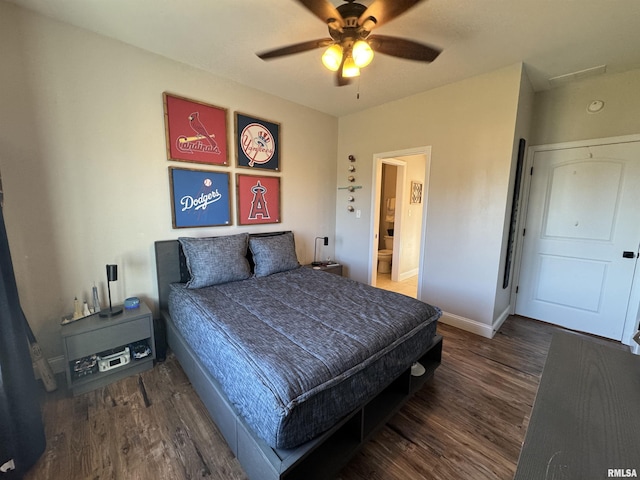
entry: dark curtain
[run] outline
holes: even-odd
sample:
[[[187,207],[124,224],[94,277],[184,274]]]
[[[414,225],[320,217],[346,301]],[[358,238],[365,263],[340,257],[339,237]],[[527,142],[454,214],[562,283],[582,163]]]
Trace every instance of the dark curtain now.
[[[25,319],[20,305],[2,210],[0,206],[0,468],[12,459],[15,465],[15,470],[0,471],[0,479],[19,479],[36,462],[45,449],[45,439],[39,400],[39,388],[34,376],[25,327]]]

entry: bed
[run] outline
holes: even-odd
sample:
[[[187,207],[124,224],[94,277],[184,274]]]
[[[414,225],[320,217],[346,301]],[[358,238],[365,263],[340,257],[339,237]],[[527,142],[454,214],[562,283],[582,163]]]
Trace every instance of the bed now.
[[[440,309],[411,298],[375,288],[336,275],[299,266],[292,231],[164,241],[155,243],[160,307],[166,325],[168,343],[230,447],[250,479],[331,478],[434,372],[441,359],[442,338],[435,331]],[[417,361],[425,373],[411,375]]]

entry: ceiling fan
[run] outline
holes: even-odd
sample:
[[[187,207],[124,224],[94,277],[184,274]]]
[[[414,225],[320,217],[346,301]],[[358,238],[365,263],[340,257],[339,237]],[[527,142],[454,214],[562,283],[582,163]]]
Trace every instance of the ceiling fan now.
[[[322,57],[323,64],[329,69],[336,72],[336,82],[338,86],[348,85],[352,78],[360,75],[360,69],[369,64],[375,52],[417,61],[432,62],[441,53],[440,49],[413,41],[396,37],[370,34],[374,28],[390,21],[407,11],[423,0],[376,0],[368,7],[351,0],[335,8],[328,0],[296,0],[324,22],[328,27],[330,38],[325,38],[303,42],[263,52],[257,54],[259,58],[266,60],[307,51],[318,48],[328,47]]]

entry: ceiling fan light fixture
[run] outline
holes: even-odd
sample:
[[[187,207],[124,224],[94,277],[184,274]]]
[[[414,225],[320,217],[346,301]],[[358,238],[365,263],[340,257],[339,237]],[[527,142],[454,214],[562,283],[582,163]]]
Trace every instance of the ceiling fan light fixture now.
[[[358,68],[363,68],[370,64],[373,58],[374,53],[370,46],[366,41],[362,40],[358,40],[352,47],[352,54],[353,60],[355,64]]]
[[[341,46],[337,44],[333,44],[325,51],[322,57],[322,62],[326,68],[334,72],[338,70],[340,66],[342,60],[343,52]]]
[[[342,76],[346,78],[351,78],[356,77],[360,75],[360,70],[355,63],[353,58],[350,56],[346,58],[342,71]]]

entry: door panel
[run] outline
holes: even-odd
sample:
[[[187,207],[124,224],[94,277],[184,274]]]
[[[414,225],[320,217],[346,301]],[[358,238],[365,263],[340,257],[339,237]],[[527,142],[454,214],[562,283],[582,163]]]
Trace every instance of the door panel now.
[[[573,329],[621,340],[635,266],[637,259],[623,258],[623,250],[637,252],[640,242],[640,142],[627,143],[535,152],[524,243],[519,289],[516,305],[516,313]]]
[[[537,290],[534,297],[536,301],[595,312],[599,312],[601,293],[609,263],[584,259],[547,255],[540,255],[539,277],[536,282]],[[580,284],[580,288],[572,288],[575,284]]]
[[[550,172],[551,177],[549,187],[550,197],[544,212],[545,216],[544,235],[548,237],[567,238],[600,241],[610,241],[612,237],[612,229],[620,198],[623,166],[622,162],[589,160],[582,162],[574,162],[552,168]]]

